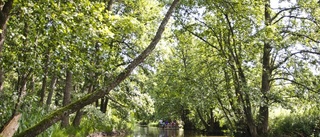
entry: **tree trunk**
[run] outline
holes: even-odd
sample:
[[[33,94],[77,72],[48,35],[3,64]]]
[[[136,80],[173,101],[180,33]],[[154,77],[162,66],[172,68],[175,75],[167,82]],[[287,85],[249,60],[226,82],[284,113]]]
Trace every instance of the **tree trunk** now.
[[[258,132],[260,135],[261,136],[267,136],[268,128],[269,111],[267,95],[270,89],[270,78],[272,70],[271,69],[270,62],[271,52],[272,48],[268,39],[270,38],[266,38],[264,41],[262,65],[263,65],[262,74],[262,78],[261,91],[263,95],[263,103],[259,110],[259,121]],[[270,7],[270,0],[265,0],[265,23],[266,27],[270,26],[271,20],[270,12],[271,8]]]
[[[66,105],[70,104],[71,100],[71,96],[72,84],[72,72],[69,70],[67,70],[66,79],[66,83],[64,93],[63,102],[63,106],[68,106]],[[65,114],[67,115],[63,116],[61,123],[61,127],[64,128],[68,126],[69,126],[69,114]]]
[[[49,89],[49,93],[47,98],[46,105],[49,106],[51,105],[53,93],[55,89],[55,85],[57,80],[57,76],[54,74],[53,74],[50,85]]]
[[[248,126],[251,137],[258,137],[257,129],[255,123],[252,112],[251,104],[250,99],[248,94],[244,91],[247,85],[246,80],[246,78],[241,67],[241,65],[239,61],[235,61],[237,68],[235,65],[231,64],[230,65],[233,71],[233,76],[235,91],[237,98],[238,96],[238,101],[242,106],[247,125]],[[241,122],[241,119],[240,120]]]
[[[18,83],[16,88],[18,92],[18,100],[16,104],[13,112],[13,116],[12,117],[18,114],[20,112],[18,112],[20,108],[22,102],[27,93],[27,83],[28,79],[32,72],[32,69],[28,70],[20,69],[17,70],[18,76]],[[23,45],[26,46],[28,45],[28,33],[29,31],[28,22],[25,21],[24,23],[24,27],[23,34],[25,38],[23,41]],[[25,56],[18,56],[22,61],[23,62],[27,62],[27,57]]]
[[[26,89],[27,83],[27,79],[29,75],[30,74],[23,74],[22,77],[21,75],[19,79],[18,77],[19,81],[18,79],[17,89],[18,95],[18,99],[15,105],[12,116],[13,118],[14,116],[19,114],[19,110],[22,102],[23,102],[23,100],[27,93],[26,91],[27,87]]]
[[[245,109],[245,114],[247,122],[247,124],[249,128],[251,136],[252,137],[258,137],[257,128],[255,124],[255,122],[253,118],[253,115],[251,110],[251,106],[245,106],[247,107],[243,109]]]
[[[250,131],[251,137],[258,137],[257,129],[252,112],[251,103],[250,98],[247,92],[242,91],[242,90],[246,90],[247,83],[246,82],[246,78],[242,69],[240,66],[241,66],[241,63],[239,61],[235,61],[237,62],[239,77],[240,77],[240,81],[238,82],[241,84],[237,86],[240,86],[240,92],[238,93],[241,93],[241,97],[243,97],[245,98],[241,100],[245,101],[243,103],[243,107],[245,114],[248,126]]]
[[[73,121],[72,125],[75,127],[79,127],[81,122],[81,118],[82,118],[84,112],[80,110],[79,109],[76,113],[76,115]]]
[[[13,2],[13,0],[9,0],[3,4],[1,0],[1,6],[3,6],[3,7],[0,12],[0,31],[1,29],[0,36],[0,58],[2,58],[2,51],[5,39],[6,27],[7,22],[9,18],[10,12],[12,8]],[[3,68],[0,68],[0,93],[2,92],[4,79],[4,72]]]
[[[55,123],[60,120],[66,115],[68,115],[92,103],[98,99],[103,97],[107,94],[113,89],[121,83],[124,79],[128,77],[131,73],[140,63],[144,61],[146,57],[150,55],[150,54],[154,49],[161,38],[162,34],[169,19],[179,1],[180,0],[174,0],[172,4],[161,23],[154,37],[151,42],[146,49],[127,66],[114,80],[107,85],[106,90],[100,90],[90,94],[70,104],[55,111],[50,114],[44,119],[40,121],[40,122],[17,135],[17,137],[33,137],[39,134],[51,126]]]
[[[42,104],[44,103],[45,94],[47,85],[47,77],[48,73],[49,57],[50,52],[49,48],[47,48],[44,56],[45,56],[45,60],[43,68],[44,73],[43,75],[42,82],[42,86],[40,92],[41,93],[38,93],[40,97],[40,99],[39,103]]]
[[[96,100],[95,103],[95,107],[98,108],[99,106],[99,100]]]
[[[216,129],[219,129],[219,127],[215,127],[215,121],[216,123],[214,116],[213,109],[211,108],[209,109],[210,113],[210,118],[209,116],[210,120],[209,119],[210,130],[208,130],[212,132]]]
[[[2,32],[0,32],[0,58],[1,56],[1,55],[4,43],[6,30],[6,25],[9,18],[9,15],[12,8],[13,2],[13,0],[8,0],[3,6],[2,10],[1,8],[0,17],[0,28]]]
[[[107,109],[107,107],[109,100],[107,97],[105,97],[101,98],[101,100],[100,109],[102,113],[106,113]]]
[[[195,127],[191,121],[190,120],[188,116],[189,113],[190,115],[190,110],[188,109],[182,108],[182,112],[181,119],[184,123],[183,127],[185,131],[186,130],[194,130],[195,128]]]
[[[110,12],[112,9],[113,0],[110,0],[108,1],[107,10]]]

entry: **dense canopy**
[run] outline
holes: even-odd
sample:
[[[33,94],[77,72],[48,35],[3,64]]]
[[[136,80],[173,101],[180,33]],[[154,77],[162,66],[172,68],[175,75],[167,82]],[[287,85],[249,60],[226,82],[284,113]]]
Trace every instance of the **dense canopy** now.
[[[85,136],[95,132],[121,130],[130,131],[137,123],[148,124],[162,120],[179,122],[185,130],[200,130],[209,135],[250,136],[254,137],[269,136],[320,136],[320,101],[320,1],[314,0],[167,0],[0,0],[0,108],[0,136],[67,136],[71,134],[78,136]],[[13,131],[7,129],[18,128]]]

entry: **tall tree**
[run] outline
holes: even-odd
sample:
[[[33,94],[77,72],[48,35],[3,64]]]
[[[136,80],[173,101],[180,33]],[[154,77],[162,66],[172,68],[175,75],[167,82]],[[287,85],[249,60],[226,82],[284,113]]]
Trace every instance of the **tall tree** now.
[[[268,131],[269,115],[269,108],[268,104],[269,104],[267,96],[268,93],[271,88],[270,87],[270,82],[272,71],[272,67],[270,63],[271,59],[271,53],[272,49],[270,41],[270,38],[265,38],[263,46],[262,66],[262,71],[261,90],[263,96],[262,99],[263,102],[259,110],[259,115],[258,130],[259,134],[262,135],[266,136]],[[264,15],[265,24],[266,28],[267,28],[271,26],[271,13],[270,0],[265,0],[265,4]]]

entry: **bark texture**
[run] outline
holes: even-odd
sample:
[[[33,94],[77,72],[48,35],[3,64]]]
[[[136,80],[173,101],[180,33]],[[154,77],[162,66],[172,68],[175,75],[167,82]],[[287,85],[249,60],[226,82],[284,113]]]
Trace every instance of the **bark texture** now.
[[[267,94],[270,90],[270,79],[272,71],[270,64],[271,50],[272,49],[270,43],[268,39],[267,38],[264,42],[263,53],[262,66],[263,64],[262,74],[262,78],[261,91],[263,95],[263,100],[264,102],[262,106],[260,106],[259,113],[259,120],[258,132],[260,135],[261,136],[267,136],[268,129],[269,111]],[[271,18],[270,11],[271,9],[270,4],[270,0],[265,0],[265,23],[266,27],[270,26],[271,22]]]
[[[66,79],[66,83],[64,93],[63,102],[63,106],[68,106],[66,105],[70,104],[71,100],[71,96],[72,84],[72,72],[69,70],[67,70]],[[69,114],[66,114],[62,119],[61,123],[61,127],[63,128],[69,126]]]
[[[85,106],[92,103],[98,99],[103,97],[107,94],[113,89],[121,83],[124,79],[128,77],[133,70],[153,51],[157,44],[160,40],[163,32],[167,23],[175,8],[178,4],[179,0],[174,0],[165,16],[160,25],[157,31],[155,36],[147,48],[125,68],[125,70],[116,77],[114,81],[107,85],[106,90],[99,90],[87,95],[84,97],[64,107],[63,107],[52,113],[44,119],[40,121],[40,122],[17,135],[17,137],[33,137],[39,134],[61,119],[65,116],[70,114],[79,110]]]

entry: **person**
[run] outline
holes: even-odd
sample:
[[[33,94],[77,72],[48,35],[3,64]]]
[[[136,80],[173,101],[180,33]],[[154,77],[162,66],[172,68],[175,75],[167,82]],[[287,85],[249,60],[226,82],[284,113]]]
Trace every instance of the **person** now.
[[[163,127],[164,123],[163,125],[163,120],[161,118],[159,121],[159,126],[162,127]]]
[[[173,128],[178,128],[179,127],[177,121],[178,120],[174,120],[172,124],[173,124]]]
[[[166,120],[165,125],[168,125],[169,124],[168,120]]]

